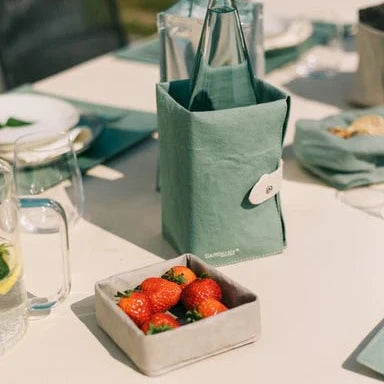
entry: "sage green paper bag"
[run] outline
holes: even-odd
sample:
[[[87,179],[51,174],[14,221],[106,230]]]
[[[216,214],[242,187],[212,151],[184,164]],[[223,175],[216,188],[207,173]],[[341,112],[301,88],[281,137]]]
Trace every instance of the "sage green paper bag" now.
[[[279,90],[264,82],[256,80],[259,104],[251,106],[207,112],[189,112],[187,108],[190,86],[189,79],[157,84],[158,127],[160,138],[160,167],[162,206],[162,222],[163,236],[181,253],[192,252],[207,262],[214,265],[224,265],[282,252],[285,242],[284,226],[278,193],[260,204],[253,205],[249,200],[249,195],[255,184],[265,175],[271,174],[278,169],[282,153],[282,146],[289,113],[289,98]]]

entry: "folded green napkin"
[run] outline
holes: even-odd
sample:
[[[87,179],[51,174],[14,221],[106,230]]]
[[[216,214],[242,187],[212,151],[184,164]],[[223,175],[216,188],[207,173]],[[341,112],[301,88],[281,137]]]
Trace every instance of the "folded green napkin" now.
[[[91,145],[90,148],[80,155],[78,159],[80,168],[83,172],[96,165],[100,164],[148,137],[157,127],[157,119],[156,114],[152,113],[113,107],[66,98],[60,98],[67,101],[76,107],[80,109],[82,115],[80,120],[79,125],[103,124],[104,129]],[[34,90],[29,84],[16,89],[17,92],[31,93],[41,93]]]
[[[266,74],[290,62],[296,61],[302,53],[314,46],[320,44],[332,34],[335,28],[335,25],[323,23],[313,23],[313,33],[311,37],[301,44],[290,47],[279,49],[270,50],[265,52],[266,60]],[[153,64],[159,64],[160,60],[160,43],[159,38],[157,38],[134,45],[130,45],[119,50],[115,53],[117,57],[124,59],[145,62]]]
[[[360,353],[357,357],[357,361],[361,364],[383,375],[384,375],[384,327],[376,335],[372,340]]]
[[[294,142],[294,153],[302,166],[335,188],[342,190],[354,187],[384,182],[384,135],[372,136],[366,135],[353,137],[346,139],[338,137],[328,132],[328,128],[336,126],[348,126],[358,117],[370,114],[374,114],[384,116],[384,107],[376,107],[376,108],[353,110],[319,120],[299,120],[296,124],[296,132]]]

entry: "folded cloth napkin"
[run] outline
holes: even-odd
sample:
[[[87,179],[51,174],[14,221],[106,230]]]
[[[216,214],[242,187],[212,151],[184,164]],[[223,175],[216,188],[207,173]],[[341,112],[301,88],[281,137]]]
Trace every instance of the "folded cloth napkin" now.
[[[361,364],[383,375],[384,375],[384,327],[376,335],[366,347],[361,351],[357,357],[357,361]]]
[[[384,135],[367,135],[357,136],[346,139],[341,138],[330,133],[328,129],[336,126],[347,127],[358,117],[371,114],[384,116],[384,107],[376,107],[376,108],[353,110],[319,120],[299,120],[296,124],[296,132],[294,142],[294,152],[301,165],[312,173],[320,178],[330,185],[338,189],[343,190],[359,186],[384,182]]]
[[[41,137],[36,146],[38,150],[27,153],[23,153],[19,155],[24,162],[30,164],[40,163],[49,161],[69,151],[67,147],[68,139],[65,137],[53,140],[48,131],[48,140],[41,142]],[[68,137],[72,144],[74,150],[77,154],[88,147],[95,138],[93,127],[87,126],[76,126],[76,127],[68,131]],[[12,162],[14,158],[13,150],[9,152],[0,152],[0,157]],[[32,147],[35,142],[31,142]]]

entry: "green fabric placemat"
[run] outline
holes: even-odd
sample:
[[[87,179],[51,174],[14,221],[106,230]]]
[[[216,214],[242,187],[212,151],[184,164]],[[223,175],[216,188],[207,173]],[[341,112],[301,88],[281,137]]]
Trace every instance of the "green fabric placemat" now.
[[[78,160],[81,171],[83,172],[94,166],[102,163],[148,137],[153,132],[157,129],[157,119],[156,114],[152,113],[114,107],[91,103],[68,98],[59,97],[55,95],[47,95],[65,100],[81,110],[82,115],[79,124],[103,124],[104,128],[101,134],[97,137],[88,150],[79,155]],[[31,85],[26,85],[16,89],[15,92],[33,93],[44,94],[33,89]]]
[[[266,51],[265,55],[266,61],[266,74],[290,62],[296,61],[303,53],[312,47],[323,42],[334,31],[335,26],[331,24],[319,23],[313,23],[314,30],[312,36],[304,42],[295,46],[285,48]],[[130,46],[125,47],[115,52],[117,57],[124,59],[145,62],[153,64],[159,64],[160,60],[160,45],[159,38],[157,37],[149,41]]]

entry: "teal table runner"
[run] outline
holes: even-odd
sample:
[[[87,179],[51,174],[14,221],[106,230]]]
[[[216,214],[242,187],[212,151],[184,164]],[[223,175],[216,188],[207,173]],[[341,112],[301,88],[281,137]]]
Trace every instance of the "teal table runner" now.
[[[296,61],[305,51],[316,45],[320,44],[325,40],[333,33],[335,26],[330,24],[320,23],[314,23],[313,26],[314,30],[312,36],[301,44],[285,48],[271,50],[265,52],[266,60],[266,74],[290,62]],[[116,56],[122,59],[132,60],[154,64],[159,64],[160,52],[160,43],[158,38],[153,39],[139,44],[128,46],[116,51]]]
[[[81,154],[78,159],[80,168],[82,172],[109,159],[143,140],[152,134],[157,129],[157,119],[156,114],[152,113],[114,107],[97,104],[66,98],[58,97],[69,102],[76,107],[80,109],[82,115],[79,123],[91,125],[94,124],[103,124],[104,128],[102,132],[91,145],[90,148]],[[17,92],[34,93],[41,93],[34,90],[29,84],[16,89]],[[55,95],[50,96],[57,97]]]

